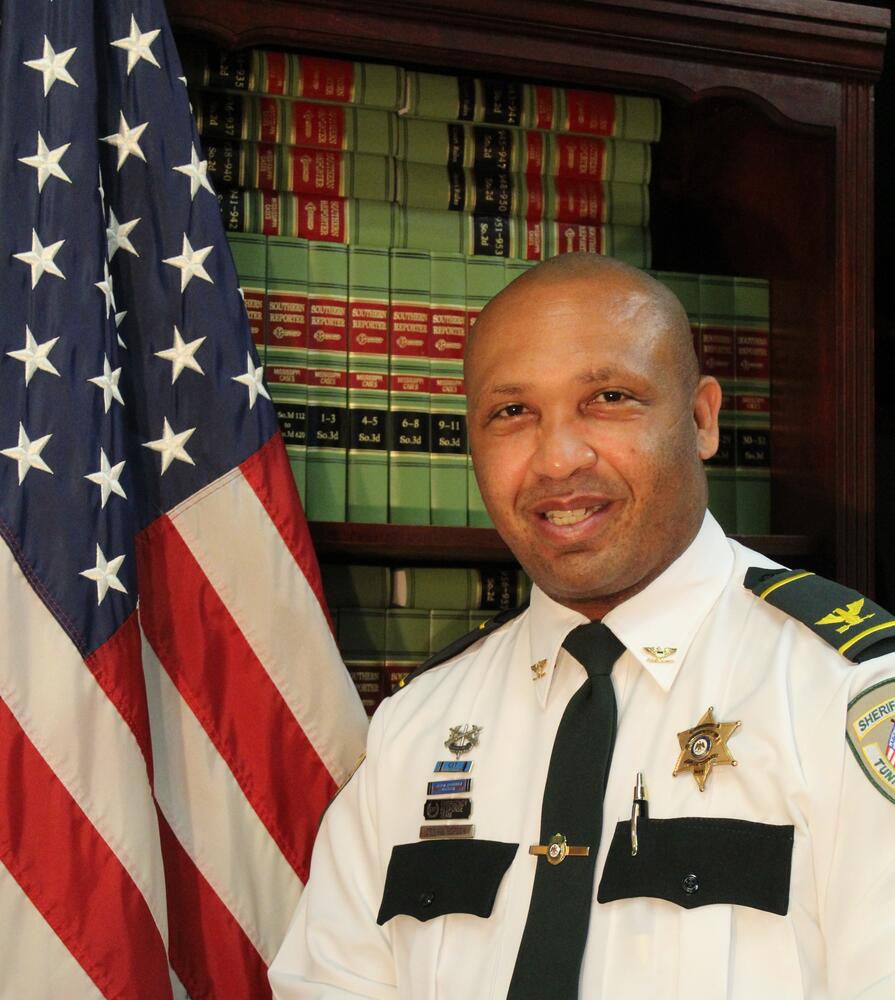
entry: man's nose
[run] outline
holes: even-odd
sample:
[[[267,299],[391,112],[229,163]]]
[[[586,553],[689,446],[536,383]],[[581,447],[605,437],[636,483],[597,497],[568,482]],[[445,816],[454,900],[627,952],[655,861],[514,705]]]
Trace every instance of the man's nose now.
[[[597,451],[592,441],[588,440],[582,421],[563,419],[542,422],[538,430],[538,443],[531,463],[532,469],[536,474],[553,479],[566,479],[578,470],[594,466],[598,460]]]

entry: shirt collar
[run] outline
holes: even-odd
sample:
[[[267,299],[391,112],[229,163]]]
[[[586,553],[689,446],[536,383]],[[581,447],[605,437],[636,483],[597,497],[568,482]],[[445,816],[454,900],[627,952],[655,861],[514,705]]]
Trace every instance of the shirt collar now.
[[[702,525],[691,545],[646,588],[613,609],[603,618],[606,624],[664,691],[669,690],[700,626],[726,584],[733,569],[733,551],[713,515],[707,512]],[[532,677],[543,676],[533,685],[542,708],[546,705],[558,655],[565,637],[572,629],[588,620],[584,615],[560,605],[534,586],[531,595],[529,625]]]

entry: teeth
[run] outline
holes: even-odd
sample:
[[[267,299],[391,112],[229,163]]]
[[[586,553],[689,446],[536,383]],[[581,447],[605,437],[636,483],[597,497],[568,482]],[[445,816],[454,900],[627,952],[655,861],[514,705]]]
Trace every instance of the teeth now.
[[[582,521],[588,516],[596,510],[601,509],[602,505],[597,505],[589,507],[570,510],[554,510],[545,512],[545,516],[552,524],[564,526],[577,524]]]

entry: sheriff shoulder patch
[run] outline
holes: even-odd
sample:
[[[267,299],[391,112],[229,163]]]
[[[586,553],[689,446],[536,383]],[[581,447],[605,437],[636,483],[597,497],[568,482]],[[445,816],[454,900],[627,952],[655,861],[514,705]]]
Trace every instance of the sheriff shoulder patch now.
[[[887,798],[895,804],[895,678],[890,678],[867,688],[850,702],[847,713],[846,736],[849,745],[860,766],[872,783]]]

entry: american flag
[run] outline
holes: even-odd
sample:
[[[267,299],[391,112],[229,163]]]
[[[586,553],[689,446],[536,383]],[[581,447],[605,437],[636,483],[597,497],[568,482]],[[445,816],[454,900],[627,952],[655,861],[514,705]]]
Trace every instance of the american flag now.
[[[889,737],[886,750],[886,757],[890,763],[895,764],[895,721],[893,724]]]
[[[256,354],[189,106],[176,48],[160,0],[0,0],[0,729],[0,996],[12,998],[175,997],[257,998],[269,995],[266,974],[308,874],[310,849],[320,812],[362,749],[366,718],[339,658],[323,607],[318,569]]]

